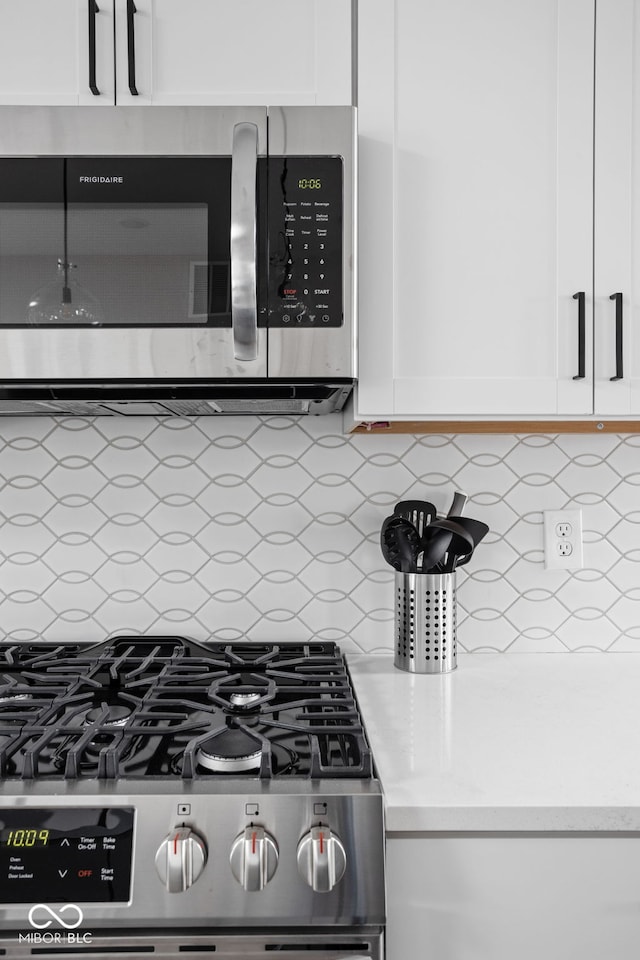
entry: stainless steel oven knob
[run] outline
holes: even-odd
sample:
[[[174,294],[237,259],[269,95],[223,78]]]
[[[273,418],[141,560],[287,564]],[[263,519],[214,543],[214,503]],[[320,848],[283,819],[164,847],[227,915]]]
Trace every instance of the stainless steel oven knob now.
[[[278,851],[274,838],[260,826],[248,826],[235,840],[232,846],[230,857],[231,870],[236,880],[248,891],[257,891],[263,889],[273,876],[276,870],[278,862]]]
[[[196,881],[203,871],[206,861],[206,847],[202,838],[187,827],[179,827],[170,833],[163,841],[158,849],[155,859],[156,870],[169,893],[186,891]]]
[[[346,868],[346,855],[344,847],[340,839],[325,825],[314,826],[300,841],[297,850],[298,871],[304,880],[317,892],[329,892],[341,880]]]

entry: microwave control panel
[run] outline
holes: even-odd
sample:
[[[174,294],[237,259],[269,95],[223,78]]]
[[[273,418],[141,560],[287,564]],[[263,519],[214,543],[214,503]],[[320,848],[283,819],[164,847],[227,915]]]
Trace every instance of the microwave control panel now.
[[[317,157],[269,158],[269,327],[302,328],[341,327],[343,322],[343,164],[341,157]]]

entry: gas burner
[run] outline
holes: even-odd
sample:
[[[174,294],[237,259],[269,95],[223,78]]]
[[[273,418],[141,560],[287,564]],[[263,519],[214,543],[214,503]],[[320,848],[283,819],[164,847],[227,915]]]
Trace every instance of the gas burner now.
[[[123,727],[132,714],[132,711],[130,707],[123,705],[101,704],[87,711],[83,722],[88,725],[97,724],[102,726]]]
[[[260,747],[256,750],[257,740],[238,728],[229,727],[213,736],[199,746],[196,752],[196,761],[198,765],[211,772],[218,773],[235,773],[246,772],[259,769],[261,761],[262,751]]]
[[[212,702],[222,707],[228,711],[240,713],[246,711],[254,710],[273,700],[277,694],[277,687],[275,681],[264,674],[231,672],[214,678],[211,683],[208,692],[208,696]]]
[[[241,707],[249,707],[257,703],[261,698],[259,693],[231,693],[230,700],[231,705]]]
[[[0,706],[7,705],[7,704],[11,705],[19,701],[28,701],[33,699],[31,695],[26,693],[11,693],[5,692],[0,688]]]

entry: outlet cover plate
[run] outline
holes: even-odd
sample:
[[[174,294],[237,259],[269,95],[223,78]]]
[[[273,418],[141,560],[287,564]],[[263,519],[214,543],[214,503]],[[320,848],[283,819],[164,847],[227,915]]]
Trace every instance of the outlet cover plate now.
[[[544,527],[544,563],[546,569],[580,569],[584,567],[583,556],[582,533],[582,509],[567,509],[566,510],[548,511],[543,511]]]

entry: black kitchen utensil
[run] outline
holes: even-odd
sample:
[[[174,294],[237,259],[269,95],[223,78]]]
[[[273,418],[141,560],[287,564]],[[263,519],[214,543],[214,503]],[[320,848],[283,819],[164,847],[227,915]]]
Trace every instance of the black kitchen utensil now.
[[[422,551],[422,544],[421,540],[412,524],[407,521],[402,525],[398,525],[393,528],[400,560],[400,571],[404,573],[417,573],[417,567],[418,557]]]
[[[469,533],[472,538],[474,547],[475,548],[488,532],[489,528],[487,524],[472,518],[452,515],[449,519],[455,522]]]
[[[382,524],[380,532],[380,544],[382,553],[384,558],[387,563],[396,569],[399,569],[399,560],[396,549],[395,539],[387,532],[389,527],[395,522],[396,518],[393,516],[386,517]]]
[[[442,561],[438,563],[436,572],[446,573],[451,572],[455,569],[458,559],[472,554],[474,547],[473,537],[458,523],[447,518],[434,520],[428,528],[443,529],[452,532],[452,537],[445,556]]]
[[[419,536],[422,536],[427,525],[436,518],[437,513],[435,505],[430,502],[421,500],[405,500],[397,503],[394,509],[394,515],[403,517],[411,523],[415,528]]]
[[[454,494],[449,510],[447,514],[447,518],[453,518],[461,516],[468,499],[468,496],[464,493],[457,490]]]
[[[422,549],[422,543],[413,524],[403,517],[396,515],[392,515],[383,521],[380,537],[382,553],[386,561],[395,569],[405,573],[416,572],[417,558]]]
[[[453,535],[452,531],[442,528],[429,525],[425,530],[422,539],[422,553],[418,555],[418,572],[425,573],[431,573],[436,566],[443,561],[445,555],[450,545]]]
[[[453,569],[455,569],[468,563],[474,551],[475,547],[484,537],[489,530],[489,526],[484,523],[471,518],[459,517],[453,518],[459,525],[463,526],[472,537],[474,542],[474,548],[464,555],[456,558]]]

